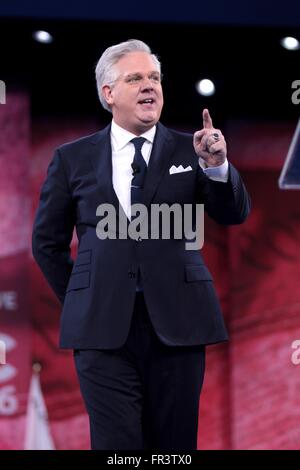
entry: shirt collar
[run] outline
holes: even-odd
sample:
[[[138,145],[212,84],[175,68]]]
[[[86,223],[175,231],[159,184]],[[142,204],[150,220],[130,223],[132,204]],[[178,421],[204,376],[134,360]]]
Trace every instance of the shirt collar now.
[[[113,151],[118,151],[125,147],[131,140],[137,136],[128,131],[116,124],[116,122],[112,119],[111,129],[111,133],[112,147]],[[150,129],[139,136],[144,138],[153,144],[154,139],[156,131],[156,124]]]

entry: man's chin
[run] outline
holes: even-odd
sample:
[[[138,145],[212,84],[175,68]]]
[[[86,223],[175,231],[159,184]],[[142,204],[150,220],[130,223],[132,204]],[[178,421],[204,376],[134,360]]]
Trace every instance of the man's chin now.
[[[158,122],[158,118],[159,117],[151,115],[153,116],[144,116],[141,118],[139,120],[141,124],[141,125],[149,127],[155,126],[154,125]]]

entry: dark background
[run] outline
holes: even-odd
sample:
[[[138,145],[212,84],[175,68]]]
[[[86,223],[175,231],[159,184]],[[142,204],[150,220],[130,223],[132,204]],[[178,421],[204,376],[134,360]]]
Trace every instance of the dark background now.
[[[188,0],[184,4],[172,5],[154,0],[148,5],[133,1],[129,3],[117,1],[111,4],[90,1],[80,2],[60,2],[56,0],[50,4],[18,1],[0,3],[0,35],[1,47],[0,79],[5,80],[8,90],[22,85],[31,93],[31,111],[34,118],[43,115],[81,115],[96,116],[101,121],[110,117],[101,107],[98,101],[94,77],[94,68],[103,50],[110,45],[131,38],[137,38],[146,42],[161,59],[164,78],[165,107],[161,120],[169,125],[191,127],[199,126],[202,108],[208,106],[220,127],[225,119],[235,118],[286,120],[295,121],[299,113],[298,107],[291,103],[291,83],[299,77],[300,51],[288,51],[282,48],[279,41],[285,35],[300,37],[300,3],[289,0],[283,4],[268,1],[224,2],[217,0],[210,4]],[[205,77],[213,79],[217,89],[213,97],[202,97],[196,92],[195,81]],[[38,29],[45,29],[55,37],[52,44],[39,44],[32,39],[32,32]]]
[[[221,24],[234,25],[299,26],[300,22],[299,13],[299,0],[287,0],[283,3],[270,0],[245,0],[241,2],[234,0],[215,0],[211,2],[198,0],[187,0],[180,2],[153,0],[149,3],[133,0],[129,1],[115,0],[111,2],[104,2],[97,0],[63,0],[53,0],[49,2],[42,2],[38,0],[10,0],[0,2],[0,16],[14,16],[36,18],[97,19],[97,20],[148,21],[154,22],[163,21],[167,22]]]

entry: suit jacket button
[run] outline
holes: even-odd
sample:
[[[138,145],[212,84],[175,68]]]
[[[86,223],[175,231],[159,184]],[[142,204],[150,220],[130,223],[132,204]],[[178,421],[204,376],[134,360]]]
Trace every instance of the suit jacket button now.
[[[134,272],[130,271],[129,270],[128,274],[131,279],[135,278],[135,274],[136,275]]]

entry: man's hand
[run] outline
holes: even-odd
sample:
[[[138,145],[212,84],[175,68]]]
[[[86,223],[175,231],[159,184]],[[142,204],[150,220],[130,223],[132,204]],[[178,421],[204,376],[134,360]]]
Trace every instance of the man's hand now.
[[[197,155],[203,159],[208,167],[213,167],[221,165],[225,161],[227,153],[226,141],[220,130],[214,128],[208,109],[203,109],[203,129],[195,132],[193,142],[195,151]]]

